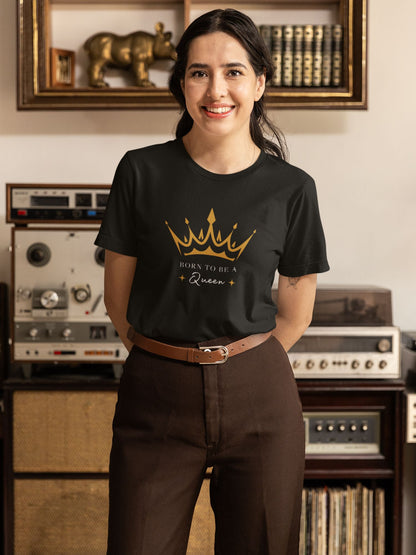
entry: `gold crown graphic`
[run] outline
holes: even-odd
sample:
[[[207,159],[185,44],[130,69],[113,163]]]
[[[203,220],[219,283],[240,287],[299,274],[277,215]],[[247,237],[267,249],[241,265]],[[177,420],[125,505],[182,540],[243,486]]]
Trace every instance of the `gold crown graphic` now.
[[[189,233],[188,237],[184,236],[184,240],[181,240],[170,227],[167,221],[165,222],[172,236],[180,254],[185,256],[196,255],[207,255],[222,258],[233,261],[237,260],[246,247],[256,231],[255,229],[250,236],[242,243],[237,246],[236,241],[232,241],[232,236],[238,225],[237,223],[234,224],[231,233],[224,239],[222,239],[221,231],[214,232],[214,225],[216,218],[212,208],[207,219],[209,225],[205,234],[202,228],[197,238],[191,228],[189,220],[185,217],[185,222],[188,228]]]

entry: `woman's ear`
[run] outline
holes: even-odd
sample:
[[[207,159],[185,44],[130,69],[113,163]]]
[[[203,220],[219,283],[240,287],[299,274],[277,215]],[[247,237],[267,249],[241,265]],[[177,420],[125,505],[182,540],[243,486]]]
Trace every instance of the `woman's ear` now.
[[[264,93],[265,89],[266,77],[265,70],[262,74],[257,77],[257,85],[255,97],[255,101],[257,101],[261,98]]]

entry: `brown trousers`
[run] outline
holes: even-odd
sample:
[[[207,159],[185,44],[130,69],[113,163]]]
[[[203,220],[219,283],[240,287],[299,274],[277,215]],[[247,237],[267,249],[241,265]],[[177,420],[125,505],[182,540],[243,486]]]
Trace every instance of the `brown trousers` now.
[[[290,364],[283,348],[273,336],[261,345],[229,359],[225,364],[208,366],[193,365],[155,356],[134,347],[127,360],[121,381],[113,426],[113,442],[110,461],[110,501],[108,555],[185,555],[193,511],[207,467],[213,466],[210,490],[216,525],[215,554],[220,555],[297,555],[304,465],[304,430],[300,400]],[[204,344],[228,344],[231,339],[221,338]]]

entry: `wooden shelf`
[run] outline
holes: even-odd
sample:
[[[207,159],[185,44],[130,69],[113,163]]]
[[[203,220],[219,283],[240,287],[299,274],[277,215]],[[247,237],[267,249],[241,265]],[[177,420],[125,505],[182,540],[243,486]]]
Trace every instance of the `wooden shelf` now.
[[[214,1],[166,0],[159,2],[144,0],[16,0],[17,9],[18,49],[17,106],[19,110],[92,109],[146,109],[177,108],[177,103],[167,88],[113,87],[98,89],[92,87],[56,88],[49,87],[49,48],[56,45],[50,44],[50,31],[51,9],[55,6],[69,5],[73,11],[77,7],[103,5],[134,5],[146,7],[163,5],[183,15],[183,28],[191,21],[193,9],[214,5]],[[367,109],[367,50],[366,46],[367,24],[367,0],[282,0],[263,0],[254,7],[259,10],[291,8],[298,10],[330,7],[336,10],[338,21],[344,27],[343,66],[343,87],[305,88],[267,87],[267,106],[274,108],[363,109]],[[255,4],[248,0],[241,0],[232,5],[243,10],[245,6],[252,8]],[[183,29],[178,30],[179,35]]]

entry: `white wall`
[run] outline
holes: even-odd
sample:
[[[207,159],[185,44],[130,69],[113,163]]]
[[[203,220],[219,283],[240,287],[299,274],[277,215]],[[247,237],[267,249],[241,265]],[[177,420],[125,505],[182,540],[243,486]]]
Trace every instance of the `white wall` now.
[[[331,271],[320,278],[322,283],[343,283],[372,284],[390,288],[393,293],[394,323],[404,329],[416,329],[416,122],[415,97],[416,86],[414,28],[416,17],[416,3],[412,0],[369,0],[369,66],[369,111],[272,111],[272,117],[286,134],[291,153],[291,161],[313,175],[317,182],[322,216],[327,237]],[[117,162],[126,150],[170,138],[177,118],[176,111],[82,111],[16,112],[15,23],[15,0],[2,0],[0,4],[0,25],[2,41],[0,52],[0,188],[7,182],[110,183]],[[4,223],[5,207],[5,194],[0,194],[0,280],[9,281],[9,244],[10,228]]]

